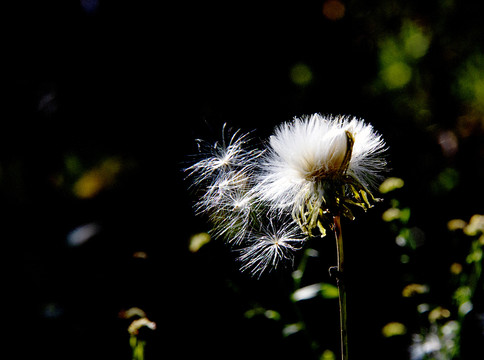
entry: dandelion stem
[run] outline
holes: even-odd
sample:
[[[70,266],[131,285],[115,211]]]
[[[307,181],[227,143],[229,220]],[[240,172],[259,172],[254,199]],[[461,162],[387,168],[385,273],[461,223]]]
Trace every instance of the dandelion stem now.
[[[346,296],[346,292],[344,280],[344,261],[343,240],[341,226],[340,216],[334,216],[334,225],[337,249],[338,262],[337,267],[338,274],[337,279],[337,285],[339,293],[339,301],[340,323],[341,345],[341,360],[348,360],[348,350],[347,327],[347,319]]]

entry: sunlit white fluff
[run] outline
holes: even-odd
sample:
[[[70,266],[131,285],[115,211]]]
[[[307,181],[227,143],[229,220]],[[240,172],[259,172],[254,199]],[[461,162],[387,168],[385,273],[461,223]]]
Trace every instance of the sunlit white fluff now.
[[[381,156],[385,148],[385,144],[380,135],[375,132],[372,126],[357,118],[339,117],[325,117],[315,114],[307,117],[297,118],[292,121],[284,123],[276,129],[274,135],[270,137],[269,148],[261,162],[260,168],[259,183],[254,189],[260,198],[270,203],[273,209],[299,208],[312,197],[315,206],[317,201],[322,201],[325,194],[325,184],[344,176],[350,176],[365,186],[371,185],[385,167],[385,161]],[[352,136],[354,140],[351,155],[345,169],[341,168],[348,149],[348,136]]]
[[[343,120],[343,124],[344,128],[352,133],[354,137],[354,141],[352,154],[348,169],[348,173],[353,176],[359,181],[365,185],[371,188],[375,186],[377,181],[382,180],[382,173],[386,171],[387,163],[384,157],[384,153],[388,149],[380,134],[375,131],[371,124],[369,124],[360,119],[354,118],[349,121],[347,119]]]
[[[195,207],[197,214],[207,215],[213,226],[211,233],[214,237],[221,238],[240,251],[241,269],[257,276],[276,267],[283,261],[293,260],[294,252],[302,247],[307,237],[315,235],[311,231],[317,227],[320,236],[324,236],[328,222],[335,215],[352,216],[350,206],[358,205],[364,209],[371,207],[370,201],[375,200],[369,189],[375,184],[386,165],[384,158],[385,143],[372,126],[357,118],[343,117],[326,117],[316,114],[296,119],[278,126],[263,150],[249,147],[249,135],[238,131],[226,142],[224,125],[223,140],[212,145],[200,141],[201,159],[185,170],[200,194]]]
[[[228,142],[225,140],[225,124],[223,130],[222,142],[216,142],[212,145],[198,139],[199,149],[203,158],[185,170],[194,180],[194,184],[198,185],[208,181],[216,181],[231,171],[246,168],[253,163],[253,159],[257,158],[259,151],[255,149],[251,150],[247,150],[244,146],[246,146],[249,140],[249,133],[242,134],[239,130],[234,133]]]
[[[306,235],[302,234],[298,226],[293,223],[290,219],[276,224],[276,220],[270,218],[257,229],[250,233],[250,237],[247,242],[247,246],[241,249],[241,255],[238,259],[242,262],[241,271],[248,271],[255,276],[259,276],[267,270],[276,269],[280,263],[287,260],[292,261],[294,257],[294,252],[302,247],[306,239]]]
[[[236,131],[227,143],[225,137],[225,126],[224,124],[222,141],[211,145],[199,140],[199,144],[201,159],[185,170],[193,181],[193,185],[199,188],[203,193],[195,206],[197,213],[207,213],[220,206],[224,199],[226,194],[234,189],[239,189],[248,188],[252,170],[256,164],[256,159],[260,156],[261,151],[257,149],[246,149],[249,139],[249,134]]]
[[[253,200],[245,187],[227,190],[221,193],[214,206],[210,207],[209,217],[213,225],[212,234],[216,237],[222,237],[228,242],[234,245],[238,245],[245,241],[248,233],[253,225],[255,213],[256,209]]]
[[[200,196],[199,201],[195,204],[195,208],[198,214],[205,213],[217,210],[221,208],[225,208],[235,202],[234,198],[237,198],[239,202],[242,201],[241,196],[248,192],[252,185],[252,180],[247,170],[243,168],[242,169],[224,170],[222,174],[217,174],[211,182],[205,185],[203,194]]]

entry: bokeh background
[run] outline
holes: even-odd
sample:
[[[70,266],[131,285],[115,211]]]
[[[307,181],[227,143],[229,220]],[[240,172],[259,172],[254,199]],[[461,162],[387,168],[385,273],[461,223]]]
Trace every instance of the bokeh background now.
[[[298,321],[289,296],[292,290],[291,265],[258,280],[239,272],[235,253],[214,239],[195,252],[188,250],[191,236],[211,229],[204,218],[195,217],[191,206],[195,199],[183,172],[197,151],[195,139],[220,140],[222,125],[253,132],[254,142],[266,140],[275,125],[297,116],[314,113],[355,115],[372,123],[389,144],[389,176],[401,178],[405,185],[384,195],[385,200],[369,212],[343,224],[345,234],[351,356],[378,359],[466,359],[482,334],[478,319],[482,311],[482,242],[468,225],[473,215],[483,213],[484,149],[484,5],[477,1],[435,0],[312,1],[178,2],[87,0],[18,1],[4,6],[0,127],[0,236],[3,246],[3,273],[7,338],[3,347],[14,351],[14,358],[87,359],[131,359],[127,319],[122,312],[138,306],[158,328],[144,332],[147,359],[174,358],[244,359],[335,358],[339,348],[337,300],[319,297],[299,302],[311,340],[301,331],[287,337],[287,325]],[[331,283],[327,269],[336,263],[334,240],[330,237],[310,243],[320,256],[311,258],[302,285],[318,282]],[[441,342],[425,341],[440,331]],[[461,336],[452,336],[460,328]]]

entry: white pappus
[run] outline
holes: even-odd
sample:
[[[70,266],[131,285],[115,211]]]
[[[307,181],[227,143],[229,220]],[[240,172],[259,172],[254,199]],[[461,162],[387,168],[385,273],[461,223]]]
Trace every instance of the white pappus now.
[[[280,261],[293,259],[293,253],[302,246],[307,238],[315,235],[314,230],[323,237],[333,215],[340,215],[353,218],[352,208],[356,206],[368,210],[376,200],[372,193],[386,167],[384,156],[386,145],[382,138],[371,125],[359,119],[342,116],[333,117],[315,114],[300,118],[295,118],[278,126],[263,149],[249,148],[249,134],[242,134],[238,130],[229,140],[206,147],[200,160],[185,170],[195,186],[202,191],[195,208],[198,214],[207,214],[213,225],[213,235],[224,238],[240,251],[241,270],[248,271],[258,276],[263,272],[277,267]]]

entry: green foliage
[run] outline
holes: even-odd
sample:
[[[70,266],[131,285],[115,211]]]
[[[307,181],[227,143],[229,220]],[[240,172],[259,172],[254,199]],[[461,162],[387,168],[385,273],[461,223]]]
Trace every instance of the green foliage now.
[[[406,330],[406,326],[402,323],[398,322],[390,322],[383,327],[382,331],[382,335],[387,338],[395,336],[402,335],[406,334],[407,328]]]
[[[381,70],[380,71],[380,80],[388,90],[394,90],[402,88],[409,84],[418,68],[416,66],[419,60],[426,55],[430,44],[431,38],[426,29],[414,22],[407,19],[402,26],[399,34],[395,35],[388,35],[380,41],[379,47],[380,51],[379,56]]]
[[[475,110],[484,115],[484,55],[481,53],[476,53],[469,56],[457,71],[457,80],[456,91],[458,96],[467,104]]]
[[[450,168],[446,168],[441,171],[433,181],[431,184],[432,190],[437,193],[446,193],[450,191],[456,187],[459,182],[459,174],[457,170]]]
[[[440,359],[449,360],[459,358],[460,350],[460,339],[464,318],[473,308],[474,294],[482,290],[482,272],[484,237],[484,215],[473,215],[468,223],[459,219],[453,219],[448,222],[448,230],[454,232],[460,232],[464,237],[458,240],[467,243],[467,254],[458,259],[454,258],[452,263],[448,263],[449,275],[449,281],[453,286],[451,298],[447,299],[434,299],[434,303],[427,303],[424,299],[429,297],[432,292],[432,285],[413,283],[406,285],[402,292],[402,297],[416,302],[416,313],[420,320],[420,325],[416,328],[397,322],[390,322],[381,330],[385,337],[405,334],[408,330],[415,332],[410,350],[413,357],[424,360]],[[421,239],[426,236],[418,227],[409,227],[410,217],[410,211],[408,207],[401,208],[396,192],[390,202],[392,206],[383,212],[382,219],[388,223],[396,235],[396,244],[402,248],[401,261],[403,265],[408,264],[418,253],[423,243]],[[455,177],[455,171],[448,169],[439,175],[441,186],[447,191],[454,186],[454,181],[447,178]],[[403,186],[396,186],[384,185],[384,189],[388,188],[387,195],[404,186],[402,182],[391,179],[391,183],[398,183]],[[466,237],[471,238],[471,242],[465,241]],[[418,278],[418,274],[412,274],[412,277]]]

